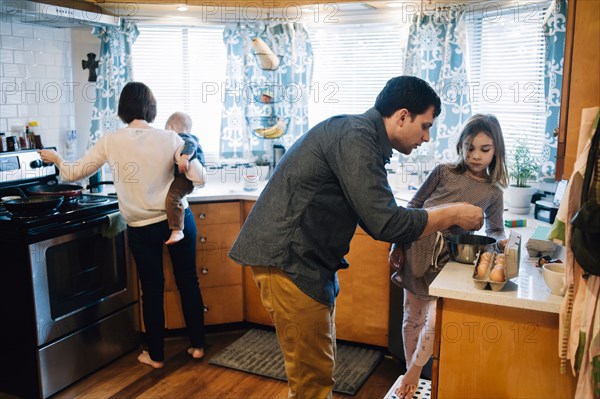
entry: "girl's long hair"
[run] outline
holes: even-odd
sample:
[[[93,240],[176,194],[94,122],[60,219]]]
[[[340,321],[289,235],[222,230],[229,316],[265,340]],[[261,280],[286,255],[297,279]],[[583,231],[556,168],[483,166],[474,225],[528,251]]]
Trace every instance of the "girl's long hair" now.
[[[503,187],[508,187],[508,172],[506,162],[506,154],[504,141],[502,131],[498,120],[493,114],[475,114],[468,120],[461,133],[456,146],[458,157],[454,170],[458,173],[465,173],[468,169],[465,158],[464,150],[465,144],[470,144],[477,133],[483,132],[494,141],[494,156],[488,168],[488,182],[492,184],[497,184]]]

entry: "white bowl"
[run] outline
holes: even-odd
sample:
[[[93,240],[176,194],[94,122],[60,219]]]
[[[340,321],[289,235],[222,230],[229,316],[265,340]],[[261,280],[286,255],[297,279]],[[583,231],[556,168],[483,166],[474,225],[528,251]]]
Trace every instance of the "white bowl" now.
[[[565,265],[562,263],[547,263],[542,266],[542,272],[543,278],[551,293],[555,295],[564,296],[565,292]]]

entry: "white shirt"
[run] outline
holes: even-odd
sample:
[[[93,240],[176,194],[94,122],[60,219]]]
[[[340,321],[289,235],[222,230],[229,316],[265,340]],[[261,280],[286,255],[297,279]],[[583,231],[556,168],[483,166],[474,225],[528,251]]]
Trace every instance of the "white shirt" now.
[[[114,184],[118,195],[120,211],[127,224],[134,227],[149,225],[166,219],[165,200],[169,187],[174,178],[174,168],[184,144],[183,139],[173,131],[150,128],[123,128],[115,132],[106,133],[81,159],[71,162],[64,161],[59,164],[60,175],[64,180],[71,181],[85,178],[96,172],[104,163],[108,163],[113,173]],[[205,181],[205,170],[195,158],[190,164],[190,169],[185,175],[196,185],[203,185]],[[182,199],[184,207],[188,206],[187,201]]]

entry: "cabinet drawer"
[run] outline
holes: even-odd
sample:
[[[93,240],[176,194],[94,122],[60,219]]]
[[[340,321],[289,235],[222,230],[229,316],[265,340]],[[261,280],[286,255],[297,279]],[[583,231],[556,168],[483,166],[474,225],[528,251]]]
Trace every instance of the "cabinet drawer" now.
[[[239,200],[234,202],[212,203],[191,204],[190,208],[194,216],[197,226],[228,223],[240,222],[241,214],[241,208]]]
[[[208,287],[242,284],[242,266],[229,259],[222,261],[215,256],[213,261],[211,255],[202,262],[200,259],[204,253],[199,252],[197,256],[197,272],[200,286],[203,288]]]
[[[205,325],[230,323],[243,321],[243,314],[242,285],[235,285],[233,286],[227,286],[202,289],[202,294],[204,305],[204,319]],[[172,292],[165,292],[165,320],[166,328],[173,329],[184,328],[185,326],[179,293],[177,290]]]
[[[238,322],[243,321],[243,295],[242,284],[239,285],[225,286],[206,288],[202,289],[203,300],[205,307],[205,324],[218,324]]]
[[[222,259],[227,259],[227,252],[228,252],[240,231],[240,225],[239,221],[235,223],[198,226],[197,246],[197,250],[206,252],[208,254],[221,254]]]

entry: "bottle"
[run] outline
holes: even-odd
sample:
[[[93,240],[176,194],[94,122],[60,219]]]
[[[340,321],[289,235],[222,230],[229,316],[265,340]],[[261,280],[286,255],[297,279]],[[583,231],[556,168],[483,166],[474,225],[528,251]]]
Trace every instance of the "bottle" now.
[[[25,128],[25,132],[20,134],[18,137],[20,149],[28,149],[29,147],[27,142],[27,138],[29,135],[29,126],[26,126]]]
[[[30,132],[27,136],[27,140],[29,144],[29,148],[35,149],[40,149],[42,148],[41,143],[41,138],[36,133],[37,129],[39,125],[37,121],[31,121],[28,126],[29,126],[29,130]]]
[[[4,133],[0,133],[0,152],[4,152],[8,151],[7,146],[6,134]]]

